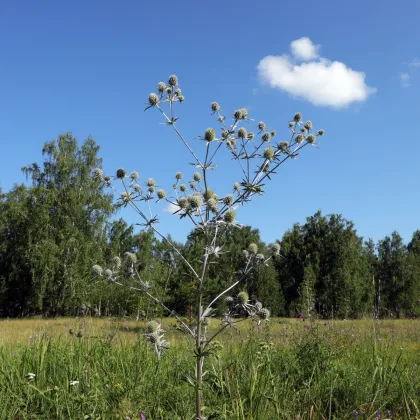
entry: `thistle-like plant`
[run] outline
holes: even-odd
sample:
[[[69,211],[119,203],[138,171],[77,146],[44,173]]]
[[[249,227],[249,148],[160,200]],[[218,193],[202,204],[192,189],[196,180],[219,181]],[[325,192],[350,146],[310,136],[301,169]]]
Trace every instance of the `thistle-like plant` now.
[[[276,141],[276,130],[269,130],[264,122],[257,122],[255,132],[246,128],[254,123],[245,108],[238,109],[229,116],[224,114],[220,105],[216,102],[211,103],[211,112],[219,128],[206,128],[199,137],[204,147],[203,158],[196,153],[178,128],[174,109],[185,100],[178,85],[178,78],[172,74],[167,83],[159,82],[156,93],[149,94],[146,110],[153,109],[160,112],[165,122],[175,133],[191,155],[194,171],[185,182],[183,173],[176,172],[172,193],[167,193],[152,177],[140,184],[138,172],[127,173],[123,168],[117,170],[115,176],[106,176],[99,168],[94,171],[93,176],[115,190],[120,206],[134,208],[141,220],[141,224],[170,245],[183,261],[196,281],[196,294],[195,317],[193,325],[186,323],[153,292],[153,285],[143,281],[136,267],[136,255],[127,252],[122,260],[116,256],[108,269],[96,265],[92,267],[95,276],[103,278],[117,286],[126,287],[145,294],[170,315],[176,318],[182,330],[193,339],[192,349],[196,358],[194,385],[196,398],[196,420],[204,420],[202,406],[203,366],[206,358],[211,352],[215,338],[224,330],[247,318],[253,319],[258,325],[269,321],[270,311],[261,302],[251,301],[247,291],[237,290],[258,264],[267,264],[270,259],[280,255],[280,246],[277,242],[269,248],[270,255],[264,255],[253,242],[243,252],[243,265],[234,282],[207,303],[202,300],[208,265],[215,262],[224,249],[219,244],[221,234],[225,228],[242,228],[237,221],[237,210],[256,196],[264,193],[264,185],[276,172],[279,166],[289,160],[296,158],[301,150],[308,146],[316,146],[318,137],[324,134],[323,129],[314,133],[311,121],[304,122],[301,114],[297,112],[288,124],[290,135],[289,141]],[[152,210],[153,205],[162,202],[173,207],[177,217],[189,219],[195,228],[202,231],[205,243],[203,247],[200,270],[194,269],[193,265],[171,241],[157,229],[158,218]],[[234,184],[232,188],[219,195],[211,188],[211,173],[216,167],[216,158],[224,149],[238,165],[242,179]],[[146,336],[160,357],[168,347],[161,324],[151,320],[146,329]],[[208,328],[210,317],[220,318],[220,326],[210,336]],[[224,297],[228,309],[222,314],[216,312],[216,303]]]

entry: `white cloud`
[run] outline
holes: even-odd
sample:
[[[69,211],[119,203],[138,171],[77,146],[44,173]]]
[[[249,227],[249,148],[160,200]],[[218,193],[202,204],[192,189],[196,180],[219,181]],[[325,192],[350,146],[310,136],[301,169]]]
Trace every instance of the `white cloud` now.
[[[308,61],[314,59],[318,57],[318,51],[320,47],[319,45],[314,45],[310,39],[306,37],[301,38],[294,41],[290,44],[290,48],[293,55],[296,59],[304,61]]]
[[[407,73],[400,73],[400,82],[402,87],[406,87],[410,86],[410,80],[411,76]]]
[[[170,203],[164,210],[164,211],[172,214],[180,209],[178,205]]]
[[[420,60],[418,58],[414,58],[410,63],[410,66],[415,67],[420,67]]]
[[[289,55],[267,56],[262,59],[257,67],[260,79],[264,82],[269,84],[272,88],[277,88],[298,98],[306,100],[315,105],[337,108],[343,108],[354,102],[361,102],[366,100],[370,94],[374,93],[376,89],[365,85],[365,73],[353,70],[341,62],[329,60],[321,57],[317,58],[312,50],[312,57],[310,61],[298,64]],[[291,48],[294,55],[298,54],[299,58],[303,57],[304,48],[296,48],[296,44],[302,46],[301,39],[291,43]],[[305,50],[309,55],[310,51]],[[308,40],[313,47],[312,42]]]

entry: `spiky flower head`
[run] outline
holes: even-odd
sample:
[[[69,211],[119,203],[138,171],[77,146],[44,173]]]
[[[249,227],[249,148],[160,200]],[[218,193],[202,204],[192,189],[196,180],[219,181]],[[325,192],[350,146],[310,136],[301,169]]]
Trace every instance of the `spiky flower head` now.
[[[104,181],[107,183],[109,183],[111,181],[111,177],[109,175],[105,175],[104,177]]]
[[[267,159],[272,160],[274,156],[274,149],[271,147],[269,147],[265,149],[263,153],[264,158]]]
[[[233,186],[233,190],[235,191],[239,191],[240,189],[240,185],[239,183],[235,183]]]
[[[316,136],[313,134],[311,134],[307,136],[306,141],[310,144],[314,144],[316,140]]]
[[[255,135],[254,132],[249,132],[247,136],[248,141],[249,140],[253,140]]]
[[[133,187],[136,192],[140,192],[141,190],[141,186],[139,184],[135,184],[134,187]]]
[[[214,197],[214,193],[212,189],[210,188],[208,188],[204,191],[203,196],[206,201],[209,200],[209,199]]]
[[[312,130],[312,122],[308,120],[308,121],[305,122],[304,127],[305,128],[309,131],[310,130]]]
[[[157,321],[151,320],[153,321],[148,322],[146,326],[146,331],[148,334],[159,333],[161,330],[161,326]]]
[[[302,134],[298,134],[295,138],[295,139],[298,144],[302,143],[304,139],[304,135]]]
[[[119,269],[121,266],[121,258],[119,256],[115,256],[112,260],[112,265],[115,269]]]
[[[151,194],[153,194],[155,190],[155,187],[154,186],[150,186],[149,188],[148,186],[148,192]]]
[[[137,261],[137,256],[133,253],[129,252],[125,252],[124,255],[125,262],[129,265],[135,264]]]
[[[236,218],[236,214],[234,210],[233,209],[229,209],[224,215],[224,221],[229,224],[235,223],[234,222]]]
[[[270,312],[267,308],[263,308],[259,310],[258,314],[260,318],[264,320],[268,320],[270,317]]]
[[[207,208],[212,212],[215,213],[217,213],[218,209],[217,205],[217,201],[213,198],[210,198],[206,203]]]
[[[257,244],[253,243],[251,243],[248,247],[248,251],[252,254],[257,254],[258,250],[258,248]]]
[[[229,296],[226,296],[225,300],[227,303],[231,303],[235,301],[234,300],[233,297]]]
[[[171,87],[167,87],[166,89],[166,93],[169,95],[172,93],[173,89]]]
[[[126,172],[123,168],[119,168],[118,170],[117,168],[116,174],[117,178],[121,179],[125,178],[126,174]]]
[[[213,128],[209,128],[205,131],[204,138],[206,141],[210,142],[216,139],[216,133],[214,129]]]
[[[93,264],[92,270],[93,274],[97,276],[102,276],[103,272],[103,270],[101,266],[96,264],[94,266]]]
[[[243,127],[239,128],[239,129],[237,133],[238,138],[240,138],[245,139],[247,136],[247,130]]]
[[[181,192],[185,192],[187,190],[187,186],[185,184],[181,184],[180,187],[179,186]]]
[[[194,190],[196,189],[196,184],[194,182],[190,181],[190,185],[189,183],[191,189]]]
[[[131,197],[129,193],[125,191],[120,194],[120,197],[124,203],[128,203],[130,201]]]
[[[295,125],[296,124],[292,121],[291,120],[288,124],[288,126],[291,130]]]
[[[159,82],[157,86],[157,88],[158,92],[163,93],[166,89],[167,86],[166,85],[164,82]]]
[[[178,84],[178,77],[176,75],[172,75],[169,77],[168,84],[171,86],[177,86]]]
[[[270,251],[272,254],[273,255],[278,255],[280,254],[280,250],[281,248],[279,243],[273,243],[270,247]]]
[[[156,185],[156,181],[152,178],[149,178],[146,183],[146,184],[148,187],[152,187]]]
[[[149,105],[153,107],[157,105],[159,102],[159,96],[154,93],[150,93],[148,99]]]
[[[217,112],[221,109],[219,104],[216,102],[212,102],[211,107],[211,108],[213,112]]]
[[[195,172],[193,176],[194,181],[195,181],[199,182],[201,179],[201,174],[199,172]]]
[[[223,200],[224,204],[228,206],[231,206],[232,205],[234,201],[234,197],[231,195],[227,195]]]
[[[177,180],[181,180],[183,176],[184,175],[180,172],[177,172],[175,176],[175,177]]]
[[[157,195],[160,200],[166,198],[166,193],[163,189],[159,189],[157,192]]]
[[[96,179],[101,180],[103,177],[103,173],[102,169],[98,168],[95,168],[93,172],[93,178]]]
[[[243,249],[245,250],[242,251],[242,255],[244,259],[248,259],[249,258],[249,254],[248,250]]]
[[[265,142],[269,142],[271,139],[271,134],[269,132],[265,132],[262,137],[262,141]]]
[[[181,103],[184,102],[185,98],[183,95],[179,95],[178,97],[178,101]]]
[[[245,108],[241,108],[240,111],[242,112],[242,116],[241,119],[244,120],[248,118],[248,110]]]
[[[298,113],[295,113],[294,118],[293,116],[294,121],[298,123],[301,122],[302,118],[302,114],[300,112],[296,112]]]
[[[266,129],[266,124],[262,121],[261,120],[258,124],[258,127],[260,131],[265,131]]]
[[[241,120],[243,117],[243,113],[241,109],[239,109],[235,111],[234,114],[234,118],[237,120]]]
[[[181,94],[182,92],[180,88],[177,88],[174,92],[176,96],[181,96]]]
[[[199,208],[203,203],[200,195],[192,195],[194,196],[189,196],[188,199],[189,205],[194,209]]]
[[[300,131],[302,132],[300,133],[306,133],[307,131],[305,127],[302,127]]]
[[[113,274],[113,273],[110,269],[106,269],[104,272],[104,274],[105,278],[110,279],[112,278]]]
[[[284,142],[280,142],[278,145],[278,149],[283,150],[281,151],[285,151],[288,148],[289,144],[287,141],[282,141]]]
[[[259,253],[255,256],[258,261],[262,261],[266,259],[265,258],[264,254],[260,253]]]
[[[276,136],[276,130],[272,130],[271,132],[271,136],[274,137]]]
[[[182,209],[184,209],[188,208],[189,203],[187,198],[186,197],[183,197],[179,198],[177,202],[178,206]]]
[[[322,136],[323,136],[325,132],[323,129],[319,129],[321,130],[318,130],[317,135]]]
[[[133,171],[130,175],[130,178],[134,181],[138,179],[139,177],[139,175],[137,171]]]
[[[257,301],[256,300],[254,307],[255,305],[255,309],[258,311],[260,311],[263,307],[261,302]]]
[[[243,291],[239,293],[238,292],[237,298],[238,302],[243,305],[246,305],[249,301],[249,296],[247,292]]]

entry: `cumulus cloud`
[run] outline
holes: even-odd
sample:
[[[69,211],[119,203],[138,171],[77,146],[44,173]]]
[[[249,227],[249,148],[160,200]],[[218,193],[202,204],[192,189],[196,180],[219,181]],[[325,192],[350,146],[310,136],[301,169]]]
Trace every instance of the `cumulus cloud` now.
[[[415,67],[420,67],[420,60],[418,58],[414,58],[410,63],[410,66]]]
[[[170,203],[164,210],[164,211],[172,214],[177,211],[179,210],[179,206],[178,206],[174,204]]]
[[[277,88],[298,98],[306,100],[317,106],[329,106],[335,108],[343,108],[354,102],[364,102],[376,89],[368,86],[365,82],[365,73],[353,70],[340,61],[331,61],[325,58],[318,57],[317,52],[320,46],[315,46],[309,38],[302,38],[294,41],[290,45],[293,57],[286,55],[264,57],[257,66],[258,73],[261,80],[273,88]],[[297,60],[306,61],[298,64]]]
[[[402,87],[406,87],[410,86],[410,80],[411,76],[407,73],[400,73],[400,82]]]
[[[314,45],[310,39],[306,37],[301,38],[291,42],[290,47],[292,53],[295,58],[299,60],[306,61],[314,59],[318,57],[318,52],[320,45]]]

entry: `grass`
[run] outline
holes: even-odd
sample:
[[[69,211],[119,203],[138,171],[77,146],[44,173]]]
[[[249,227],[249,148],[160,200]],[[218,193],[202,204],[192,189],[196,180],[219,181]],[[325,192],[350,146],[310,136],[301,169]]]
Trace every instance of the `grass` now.
[[[301,320],[273,319],[269,328],[257,331],[246,320],[237,331],[232,329],[218,337],[220,346],[206,361],[204,395],[208,419],[238,419],[255,420],[278,419],[375,419],[379,410],[382,419],[387,418],[389,410],[393,419],[420,419],[420,322],[413,320],[374,321],[370,320],[309,323]],[[175,321],[166,319],[162,321],[171,345],[168,355],[159,361],[142,335],[144,323],[126,320],[105,320],[89,318],[74,319],[54,319],[0,320],[0,419],[139,419],[142,410],[148,420],[194,419],[194,390],[189,376],[193,373],[194,359],[188,351],[188,339],[175,330]],[[36,375],[31,380],[28,373]]]

